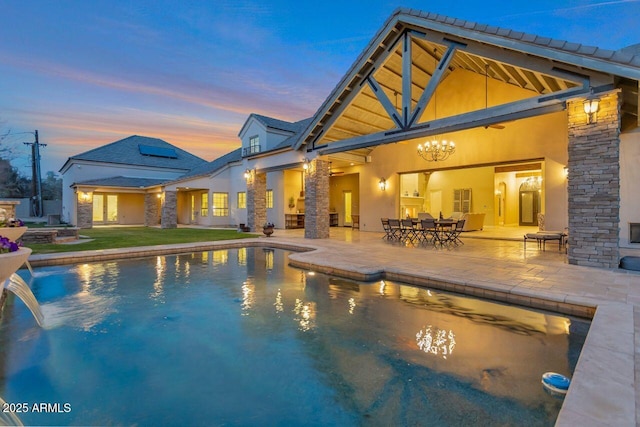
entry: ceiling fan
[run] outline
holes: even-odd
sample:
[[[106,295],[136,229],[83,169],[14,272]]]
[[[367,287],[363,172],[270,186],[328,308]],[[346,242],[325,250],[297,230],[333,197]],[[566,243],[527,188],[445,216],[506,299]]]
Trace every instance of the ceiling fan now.
[[[487,62],[485,65],[485,110],[488,109],[488,71],[489,65]],[[501,124],[491,124],[485,126],[485,129],[490,128],[496,129],[500,129],[501,130],[505,128],[505,126]]]

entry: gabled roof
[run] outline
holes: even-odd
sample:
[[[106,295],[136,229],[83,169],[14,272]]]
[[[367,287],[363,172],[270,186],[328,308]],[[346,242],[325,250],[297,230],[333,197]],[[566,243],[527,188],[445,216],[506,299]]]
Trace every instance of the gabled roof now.
[[[243,125],[238,134],[240,137],[246,129],[249,123],[254,120],[262,124],[265,128],[270,129],[293,133],[298,133],[305,127],[301,125],[301,122],[305,122],[306,119],[300,121],[294,122],[290,122],[266,116],[254,113],[251,113]]]
[[[293,123],[289,123],[291,131],[295,133],[288,138],[283,141],[272,149],[277,150],[284,148],[292,147],[295,143],[300,133],[303,132],[312,120],[312,118],[307,118]],[[275,118],[270,120],[276,120]]]
[[[140,166],[188,171],[206,162],[206,161],[161,139],[134,135],[123,139],[85,152],[71,157],[67,161],[59,171],[63,171],[69,163],[75,160],[82,161]],[[171,156],[163,154],[171,152]]]
[[[212,161],[199,166],[193,169],[187,173],[176,179],[170,182],[178,182],[202,176],[207,176],[212,174],[230,164],[242,160],[242,149],[239,148],[222,156]]]
[[[494,43],[507,47],[511,46],[516,49],[520,49],[513,44],[513,40],[523,44],[523,48],[526,44],[531,49],[535,47],[543,47],[546,53],[553,51],[570,54],[575,62],[579,61],[577,57],[592,60],[606,60],[607,62],[640,67],[640,56],[627,53],[621,49],[615,51],[536,35],[494,26],[486,25],[449,17],[437,14],[404,8],[398,8],[392,15],[391,19],[396,16],[416,17],[427,22],[427,26],[436,29],[443,29],[448,28],[447,32],[457,35],[466,36],[489,42],[494,39]],[[541,52],[539,51],[531,51],[530,53]],[[570,61],[569,56],[565,58]],[[498,39],[503,39],[502,43]],[[594,62],[591,66],[596,66]]]
[[[308,126],[296,141],[293,149],[299,149],[304,143],[318,142],[320,137],[326,140],[320,144],[341,139],[337,132],[330,136],[325,133],[328,129],[326,123],[333,123],[362,89],[366,80],[374,73],[385,74],[386,81],[380,82],[386,92],[401,94],[403,88],[398,85],[397,68],[402,66],[400,37],[408,32],[422,54],[416,58],[421,63],[415,64],[416,74],[433,74],[433,60],[441,60],[446,54],[447,46],[455,45],[459,47],[444,75],[456,68],[464,69],[541,94],[546,94],[583,85],[582,76],[590,76],[592,86],[603,86],[617,77],[633,80],[640,80],[640,56],[635,49],[608,50],[457,19],[436,14],[403,8],[398,8],[387,20],[319,108]],[[367,123],[377,127],[378,131],[392,130],[395,126],[382,108],[372,110],[368,105],[364,115],[356,118],[362,123]],[[339,126],[352,135],[364,135],[356,126],[347,127]],[[413,87],[425,86],[414,80]]]
[[[165,178],[163,179],[149,178],[127,177],[125,176],[116,176],[112,177],[88,180],[74,183],[72,186],[76,186],[80,185],[85,186],[108,187],[142,188],[150,187],[162,184],[164,182],[169,181]]]

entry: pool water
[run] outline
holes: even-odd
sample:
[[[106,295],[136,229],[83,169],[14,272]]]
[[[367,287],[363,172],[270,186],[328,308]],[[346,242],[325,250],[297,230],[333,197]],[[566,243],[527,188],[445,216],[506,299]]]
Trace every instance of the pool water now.
[[[548,370],[571,376],[588,329],[589,322],[386,281],[359,283],[288,267],[286,251],[259,248],[243,248],[181,255],[35,269],[35,279],[23,271],[42,307],[48,327],[40,329],[26,307],[17,299],[7,305],[0,329],[0,395],[7,404],[25,403],[27,410],[16,414],[27,425],[282,425],[553,425],[563,401],[543,391],[540,377]]]

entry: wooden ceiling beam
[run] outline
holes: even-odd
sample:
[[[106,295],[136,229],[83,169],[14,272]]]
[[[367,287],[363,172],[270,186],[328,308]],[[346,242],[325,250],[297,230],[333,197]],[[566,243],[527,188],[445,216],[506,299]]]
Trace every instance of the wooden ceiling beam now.
[[[549,91],[545,92],[546,88],[544,86],[538,79],[534,73],[528,70],[524,69],[521,69],[522,73],[528,81],[535,89],[538,93],[549,93],[547,92]]]
[[[504,67],[506,70],[515,80],[520,86],[521,88],[526,89],[531,89],[528,84],[528,83],[524,77],[520,74],[516,68],[510,65],[505,64]]]
[[[589,87],[582,87],[566,91],[562,94],[544,95],[471,112],[448,117],[421,124],[408,129],[400,129],[372,134],[341,141],[335,142],[328,146],[319,148],[320,155],[329,154],[337,152],[369,147],[440,134],[487,126],[498,123],[517,120],[561,111],[566,108],[566,100],[589,93]]]

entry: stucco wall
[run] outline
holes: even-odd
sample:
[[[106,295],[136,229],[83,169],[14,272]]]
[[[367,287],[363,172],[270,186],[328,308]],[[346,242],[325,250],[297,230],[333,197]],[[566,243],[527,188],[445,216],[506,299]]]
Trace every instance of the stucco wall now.
[[[138,224],[139,225],[144,224],[145,220],[145,210],[144,206],[145,194],[134,194],[118,193],[118,223],[124,225]]]
[[[352,194],[352,214],[360,214],[360,195],[359,174],[355,173],[330,177],[329,186],[330,184],[330,197],[329,206],[330,212],[337,212],[339,219],[339,226],[343,226],[346,220],[343,193],[349,190]]]
[[[621,200],[620,207],[620,247],[629,248],[640,248],[640,244],[633,244],[629,243],[629,223],[640,223],[640,197],[637,196],[640,192],[640,161],[640,129],[636,128],[631,132],[620,134],[620,196]]]
[[[546,199],[543,204],[547,218],[547,228],[562,229],[567,225],[567,192],[562,168],[567,164],[567,117],[565,111],[538,117],[503,123],[504,129],[478,128],[447,134],[438,135],[439,139],[454,140],[457,147],[456,152],[445,162],[426,162],[416,154],[417,145],[426,139],[414,140],[376,147],[371,153],[372,162],[361,168],[361,194],[372,194],[361,198],[361,229],[381,231],[380,216],[395,217],[399,215],[399,184],[397,172],[418,172],[473,165],[494,165],[499,163],[543,159],[545,164],[544,182]],[[438,118],[484,107],[484,76],[460,70],[453,73],[439,86],[437,102]],[[491,82],[489,106],[531,96],[531,92],[510,85]],[[494,222],[494,189],[489,190],[483,186],[473,193],[475,211],[487,208],[487,221]],[[388,190],[383,192],[376,188],[381,176],[388,180]],[[427,109],[423,119],[433,119],[433,105]],[[476,203],[476,193],[487,195]],[[443,199],[443,207],[448,206]]]

